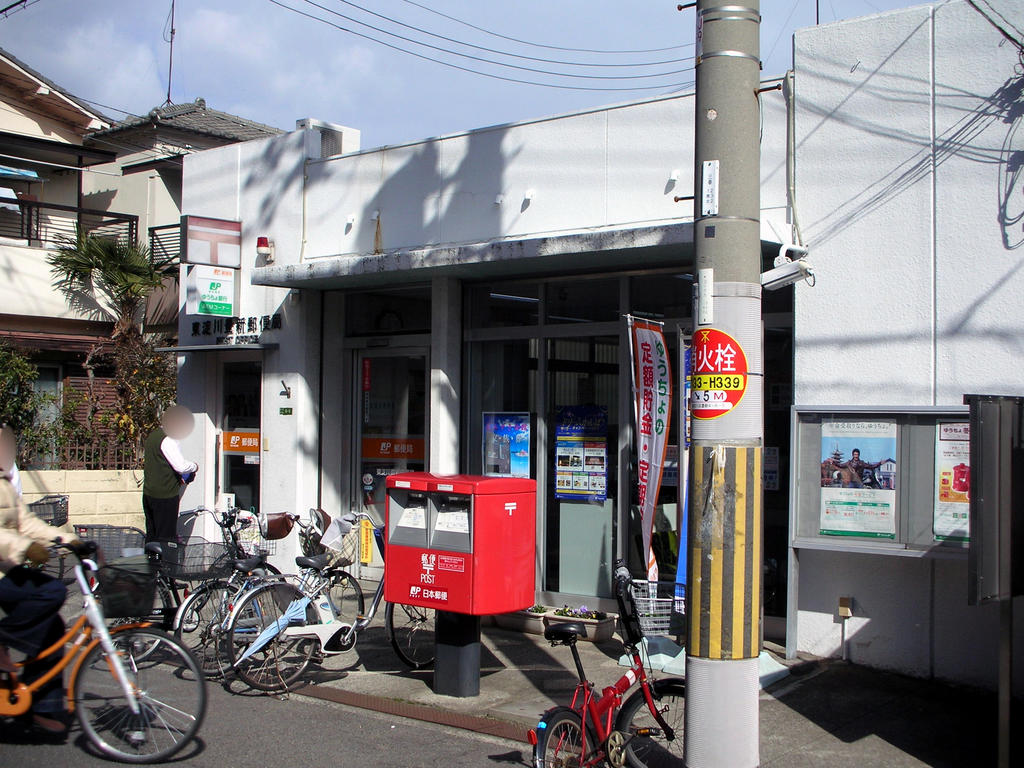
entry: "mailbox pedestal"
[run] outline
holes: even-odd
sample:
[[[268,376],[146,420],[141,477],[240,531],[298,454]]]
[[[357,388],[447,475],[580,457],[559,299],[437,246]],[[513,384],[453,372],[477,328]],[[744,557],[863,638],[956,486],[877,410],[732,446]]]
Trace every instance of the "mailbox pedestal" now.
[[[533,604],[535,596],[535,529],[536,483],[531,479],[459,475],[447,477],[418,472],[387,477],[387,539],[384,598],[391,602],[436,609],[435,693],[456,696],[473,696],[479,693],[480,651],[480,616],[523,609]]]

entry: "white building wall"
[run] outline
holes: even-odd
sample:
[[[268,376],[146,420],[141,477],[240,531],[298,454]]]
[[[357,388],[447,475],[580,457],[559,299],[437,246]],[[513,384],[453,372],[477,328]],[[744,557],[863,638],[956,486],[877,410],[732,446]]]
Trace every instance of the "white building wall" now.
[[[961,405],[966,392],[1024,394],[1024,301],[1024,236],[1020,224],[1021,181],[1011,178],[1012,153],[1024,149],[1020,96],[1022,85],[1016,48],[965,1],[919,7],[800,31],[795,36],[797,214],[818,278],[816,287],[795,292],[795,401],[798,405],[887,406]],[[852,660],[915,674],[934,675],[969,683],[996,684],[996,619],[993,609],[966,606],[966,560],[804,551],[800,553],[798,648],[815,654],[839,654],[841,627],[835,614],[838,595],[854,595],[857,607],[848,627]]]

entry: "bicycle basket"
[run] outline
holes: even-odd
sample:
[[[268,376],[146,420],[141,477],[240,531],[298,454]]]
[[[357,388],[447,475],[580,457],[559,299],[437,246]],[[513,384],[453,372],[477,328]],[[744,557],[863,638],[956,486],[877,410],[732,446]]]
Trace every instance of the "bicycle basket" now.
[[[259,515],[259,523],[260,533],[263,538],[269,540],[276,540],[286,538],[291,531],[294,525],[294,521],[286,512],[268,513],[261,512]]]
[[[640,581],[634,580],[631,587],[638,614],[639,621],[645,635],[667,635],[670,631],[674,599],[670,597],[662,598],[658,596],[658,582]]]
[[[161,560],[167,572],[172,578],[188,581],[195,581],[229,577],[232,571],[234,559],[229,548],[222,543],[216,543],[193,539],[184,544],[173,542],[163,542],[163,555]]]
[[[53,526],[61,526],[68,522],[68,513],[69,497],[65,495],[51,494],[28,504],[29,510],[36,516],[45,522]]]
[[[340,518],[331,522],[320,539],[321,544],[332,554],[331,564],[337,567],[351,565],[358,558],[358,537],[354,532],[354,527],[346,520]]]
[[[113,558],[129,557],[142,554],[145,542],[145,533],[138,528],[103,524],[75,524],[74,528],[79,539],[83,541],[94,541],[106,555]]]
[[[145,616],[151,612],[155,598],[156,582],[153,564],[145,554],[113,561],[97,570],[98,591],[105,618],[121,618]]]

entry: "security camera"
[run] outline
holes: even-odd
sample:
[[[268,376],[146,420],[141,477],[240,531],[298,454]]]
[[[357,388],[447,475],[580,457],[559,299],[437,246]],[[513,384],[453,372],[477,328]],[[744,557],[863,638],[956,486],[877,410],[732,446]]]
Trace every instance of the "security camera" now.
[[[782,245],[779,254],[774,261],[774,268],[761,274],[761,286],[767,290],[777,290],[795,283],[801,280],[814,280],[814,271],[804,257],[808,254],[808,248],[794,245]],[[790,254],[796,256],[795,261]]]

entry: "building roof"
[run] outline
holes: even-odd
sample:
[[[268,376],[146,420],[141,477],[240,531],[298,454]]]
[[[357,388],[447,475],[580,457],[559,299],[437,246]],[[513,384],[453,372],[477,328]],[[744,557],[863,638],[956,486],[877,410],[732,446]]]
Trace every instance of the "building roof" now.
[[[73,124],[79,124],[86,128],[95,128],[101,125],[109,125],[114,122],[83,100],[75,96],[26,64],[4,49],[0,47],[0,79],[8,82],[18,90],[30,93],[33,99],[46,103],[58,114]]]
[[[107,128],[94,132],[89,136],[107,136],[141,128],[161,126],[233,141],[245,141],[270,137],[282,134],[282,130],[221,111],[208,108],[204,99],[198,97],[194,102],[183,104],[172,104],[154,108],[146,116],[130,117]]]

